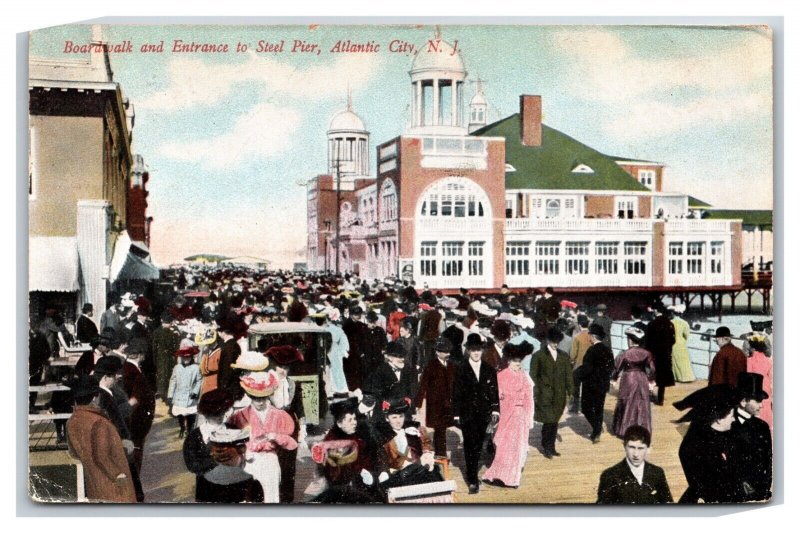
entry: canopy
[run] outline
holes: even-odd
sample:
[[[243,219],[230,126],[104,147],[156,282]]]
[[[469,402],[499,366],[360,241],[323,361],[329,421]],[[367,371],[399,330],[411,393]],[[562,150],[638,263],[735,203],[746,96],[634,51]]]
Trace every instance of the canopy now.
[[[159,279],[159,270],[149,260],[149,256],[142,257],[142,251],[143,243],[134,243],[130,238],[126,231],[123,231],[117,239],[110,267],[110,279],[111,283],[122,280],[155,280]]]
[[[42,237],[30,237],[29,244],[29,291],[56,292],[75,292],[80,290],[79,274],[80,274],[79,258],[76,237]]]

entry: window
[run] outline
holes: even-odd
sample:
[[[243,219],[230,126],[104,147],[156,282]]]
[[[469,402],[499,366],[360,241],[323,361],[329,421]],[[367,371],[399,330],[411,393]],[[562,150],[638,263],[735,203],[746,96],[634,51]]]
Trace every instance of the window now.
[[[617,256],[618,254],[619,242],[607,242],[599,241],[595,243],[596,267],[596,274],[618,274],[618,261]]]
[[[419,209],[422,216],[431,217],[455,217],[459,218],[472,217],[484,217],[484,210],[483,201],[485,197],[482,190],[474,184],[462,178],[449,178],[436,183],[425,195]],[[394,192],[394,218],[397,218],[397,196]]]
[[[485,242],[483,241],[474,241],[468,243],[468,254],[469,258],[468,263],[468,276],[483,276],[483,253]]]
[[[627,197],[625,198],[617,198],[616,203],[617,218],[622,219],[631,219],[635,218],[635,213],[637,205],[637,200],[634,198]]]
[[[638,178],[641,184],[651,188],[654,185],[656,176],[656,170],[638,170]]]
[[[425,241],[421,243],[420,254],[421,258],[420,267],[421,276],[436,276],[436,255],[437,241]]]
[[[546,218],[557,218],[560,213],[560,200],[548,200],[546,206]]]
[[[535,253],[536,259],[535,264],[535,274],[555,275],[559,274],[559,265],[560,241],[537,241],[535,245]]]
[[[724,249],[724,242],[712,242],[710,248],[711,257],[710,262],[710,270],[712,274],[722,274],[722,265]]]
[[[506,275],[529,275],[529,267],[530,241],[511,241],[506,244]]]
[[[566,257],[566,274],[589,274],[589,262],[588,258],[589,252],[589,242],[571,242],[567,241],[565,245]]]
[[[573,210],[575,206],[575,200],[571,198],[565,200],[565,209],[568,210]]]
[[[647,242],[624,242],[624,249],[625,261],[624,265],[625,273],[634,275],[641,274],[646,274],[646,264]]]
[[[669,242],[668,249],[668,268],[669,274],[683,274],[683,242]]]
[[[686,250],[687,259],[686,264],[686,272],[689,274],[703,274],[703,268],[704,242],[688,242]]]
[[[466,213],[466,201],[464,195],[456,195],[455,199],[454,208],[454,216],[461,218],[465,217]]]
[[[514,202],[513,199],[506,199],[505,206],[506,219],[507,218],[513,218],[513,206]]]
[[[457,276],[461,276],[463,271],[463,255],[464,241],[446,241],[442,243],[442,255],[444,259],[442,261],[442,276],[446,276],[450,277]]]

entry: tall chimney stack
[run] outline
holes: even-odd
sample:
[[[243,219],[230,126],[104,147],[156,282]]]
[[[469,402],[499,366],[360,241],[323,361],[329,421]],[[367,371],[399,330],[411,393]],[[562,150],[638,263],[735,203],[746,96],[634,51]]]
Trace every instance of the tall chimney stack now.
[[[542,127],[541,123],[542,113],[541,95],[520,95],[521,142],[525,146],[541,146],[542,142]]]

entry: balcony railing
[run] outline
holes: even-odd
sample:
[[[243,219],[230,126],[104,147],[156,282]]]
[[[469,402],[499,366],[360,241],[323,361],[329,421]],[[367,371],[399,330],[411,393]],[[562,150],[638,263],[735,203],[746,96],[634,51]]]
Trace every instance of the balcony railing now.
[[[704,233],[713,232],[730,232],[730,220],[708,220],[686,219],[671,219],[665,222],[665,233],[691,233],[700,232]]]
[[[506,231],[564,231],[599,232],[651,232],[654,220],[648,219],[556,219],[514,218],[516,219],[506,219]]]

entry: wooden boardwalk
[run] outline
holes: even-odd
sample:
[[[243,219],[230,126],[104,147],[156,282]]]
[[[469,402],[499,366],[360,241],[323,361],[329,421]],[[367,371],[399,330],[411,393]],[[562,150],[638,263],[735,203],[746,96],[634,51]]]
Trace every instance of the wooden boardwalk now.
[[[559,425],[559,441],[556,448],[562,455],[549,460],[543,457],[539,449],[542,426],[538,423],[531,433],[529,453],[519,489],[499,488],[482,484],[479,494],[469,495],[462,476],[463,456],[459,431],[448,431],[448,449],[452,450],[450,476],[457,484],[456,501],[460,504],[594,503],[600,472],[623,459],[622,441],[605,432],[597,444],[593,444],[588,438],[590,427],[583,416],[566,414]],[[195,477],[185,469],[182,454],[182,442],[177,438],[178,422],[168,414],[166,406],[159,400],[155,422],[146,442],[142,478],[147,502],[193,502]],[[672,421],[680,417],[680,413],[672,407],[672,403],[706,384],[703,379],[690,384],[681,384],[668,388],[664,407],[653,406],[653,440],[649,460],[664,469],[674,499],[677,500],[687,487],[678,457],[678,449],[687,424],[676,425]],[[316,465],[308,457],[298,460],[295,502],[307,501],[311,497],[303,493],[316,478]],[[71,462],[65,451],[31,453],[32,464],[57,464]],[[613,392],[607,396],[605,408],[605,422],[610,425],[616,398]]]

